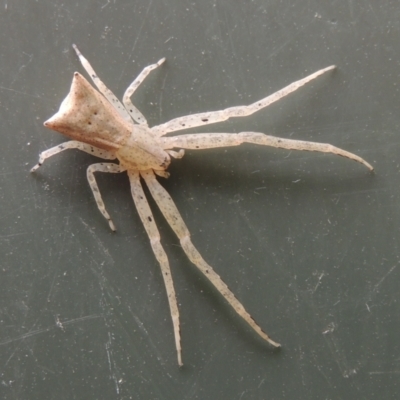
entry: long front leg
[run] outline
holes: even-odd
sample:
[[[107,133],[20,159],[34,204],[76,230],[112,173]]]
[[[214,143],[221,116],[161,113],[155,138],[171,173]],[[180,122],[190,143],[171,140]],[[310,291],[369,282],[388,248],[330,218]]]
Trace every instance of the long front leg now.
[[[156,126],[151,129],[155,135],[160,136],[167,134],[168,132],[172,132],[195,127],[202,126],[224,121],[233,117],[241,117],[248,116],[264,108],[286,96],[322,74],[335,68],[335,66],[330,66],[314,73],[302,79],[292,83],[284,88],[252,104],[245,106],[241,106],[231,107],[220,111],[200,113],[177,118],[160,125]]]
[[[137,171],[128,171],[128,174],[130,181],[132,196],[138,212],[147,233],[148,234],[153,251],[160,265],[166,289],[173,325],[178,362],[179,366],[183,366],[181,353],[180,332],[179,311],[169,263],[167,256],[160,242],[160,235],[155,223],[154,218],[147,201],[140,181],[139,174]]]
[[[39,162],[35,166],[31,168],[30,172],[34,172],[43,164],[45,160],[59,153],[69,149],[77,149],[85,152],[100,158],[107,159],[115,159],[116,157],[114,153],[106,150],[101,149],[91,145],[78,141],[73,140],[61,144],[40,153],[39,158]]]
[[[191,134],[160,138],[161,143],[164,149],[180,148],[189,149],[203,149],[234,146],[237,146],[243,143],[250,143],[292,150],[313,151],[333,154],[348,158],[363,164],[372,171],[373,167],[366,161],[362,158],[352,153],[329,144],[296,140],[280,138],[255,132],[242,132],[236,134],[220,133]]]
[[[147,127],[147,121],[143,114],[132,104],[130,98],[136,90],[152,70],[153,70],[162,64],[166,60],[163,58],[156,63],[148,66],[147,66],[131,84],[126,90],[123,97],[123,103],[125,107],[130,114],[133,119],[139,124],[146,125]]]
[[[280,344],[272,340],[259,326],[250,315],[228,287],[210,265],[207,264],[190,240],[190,233],[172,199],[168,193],[158,182],[152,171],[141,171],[140,174],[144,179],[152,195],[164,216],[178,237],[184,251],[193,264],[203,273],[233,308],[239,316],[243,318],[258,335],[271,344],[276,347],[280,347]]]
[[[100,91],[114,107],[123,118],[127,121],[131,122],[131,118],[129,114],[123,105],[113,93],[106,86],[100,79],[95,72],[88,60],[84,57],[75,44],[72,44],[73,47],[82,65],[89,75],[94,83]]]

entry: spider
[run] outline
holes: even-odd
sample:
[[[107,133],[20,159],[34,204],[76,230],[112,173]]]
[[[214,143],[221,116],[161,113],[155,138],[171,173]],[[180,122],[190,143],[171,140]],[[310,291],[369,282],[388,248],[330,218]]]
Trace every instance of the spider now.
[[[323,152],[336,154],[364,164],[371,172],[374,168],[359,156],[328,144],[294,140],[275,137],[256,132],[183,134],[178,136],[166,137],[168,133],[190,128],[199,127],[227,120],[231,118],[248,116],[266,107],[328,71],[333,70],[336,66],[329,66],[291,84],[269,96],[247,106],[238,106],[219,111],[201,113],[180,117],[154,127],[150,128],[144,116],[132,103],[130,98],[151,71],[163,64],[165,58],[145,68],[126,90],[121,103],[99,78],[86,58],[81,54],[76,45],[72,45],[82,65],[99,91],[95,90],[81,74],[75,71],[70,91],[62,103],[58,112],[44,123],[46,127],[64,134],[72,140],[56,146],[41,153],[37,164],[30,171],[35,171],[49,158],[67,149],[77,149],[107,160],[118,159],[119,163],[98,163],[90,165],[87,170],[87,178],[99,210],[107,221],[112,231],[117,230],[104,205],[95,177],[95,172],[118,173],[127,172],[129,178],[133,200],[148,235],[153,252],[160,265],[166,289],[172,319],[178,364],[182,366],[179,311],[168,259],[160,241],[160,235],[142,187],[141,178],[146,184],[151,194],[167,221],[178,237],[182,248],[190,260],[204,275],[234,309],[260,337],[275,347],[280,347],[280,344],[271,339],[254,320],[212,267],[206,262],[192,243],[189,231],[171,197],[156,179],[156,175],[165,178],[169,177],[167,170],[172,158],[183,158],[185,149],[195,150],[239,145],[245,142],[287,149]]]

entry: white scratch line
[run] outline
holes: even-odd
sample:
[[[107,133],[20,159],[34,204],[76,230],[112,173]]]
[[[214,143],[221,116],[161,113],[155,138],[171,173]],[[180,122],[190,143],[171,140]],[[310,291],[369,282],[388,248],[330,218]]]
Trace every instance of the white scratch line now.
[[[72,319],[65,321],[62,322],[63,325],[66,325],[75,323],[90,319],[95,319],[100,318],[103,316],[99,314],[93,314],[91,315],[90,315],[78,318]]]
[[[119,388],[119,382],[116,376],[113,371],[112,364],[113,364],[112,357],[112,352],[111,348],[112,344],[112,338],[110,332],[108,332],[108,335],[109,339],[105,345],[106,349],[109,366],[109,369],[115,384],[117,393],[118,395],[120,391]]]
[[[23,92],[9,88],[8,88],[1,86],[0,85],[0,90],[5,90],[10,91],[15,93],[20,94],[27,96],[34,97],[34,98],[38,98],[40,99],[41,97],[37,95],[33,95],[25,92]]]
[[[89,232],[95,241],[98,247],[106,258],[107,258],[109,263],[113,265],[116,263],[106,247],[98,237],[95,233],[89,226],[82,218],[78,218],[81,222]]]
[[[0,342],[0,346],[8,344],[17,341],[23,340],[35,335],[51,331],[59,327],[56,323],[54,326],[46,327],[48,328],[39,329],[32,331],[30,331],[26,333],[13,338],[8,339],[4,341]],[[62,325],[72,324],[78,322],[89,319],[100,318],[101,316],[102,315],[97,315],[93,314],[93,315],[86,316],[74,319],[68,320],[64,322],[62,322]]]
[[[382,283],[388,276],[388,275],[392,273],[395,268],[397,268],[397,265],[396,265],[392,267],[381,279],[375,286],[373,291],[375,292],[377,291],[379,287]]]
[[[54,326],[46,328],[35,330],[13,338],[0,342],[0,346],[3,345],[11,343],[16,341],[23,340],[32,336],[46,332],[47,332],[56,328]]]
[[[0,235],[0,239],[13,237],[18,236],[25,235],[29,233],[27,232],[20,232],[22,233],[18,233],[6,235]]]
[[[369,375],[375,375],[392,374],[400,374],[400,370],[396,370],[392,371],[373,371],[369,372]]]

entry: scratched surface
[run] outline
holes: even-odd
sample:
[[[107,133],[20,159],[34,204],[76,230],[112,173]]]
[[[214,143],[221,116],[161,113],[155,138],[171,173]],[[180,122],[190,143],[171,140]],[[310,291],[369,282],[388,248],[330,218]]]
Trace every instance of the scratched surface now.
[[[0,399],[298,399],[399,398],[400,348],[398,339],[400,307],[399,229],[400,225],[400,112],[400,54],[398,50],[400,8],[396,2],[345,2],[322,6],[318,0],[289,2],[259,0],[235,3],[225,0],[149,2],[108,0],[82,2],[2,0],[0,4],[0,152],[1,221],[0,232]],[[84,172],[94,158],[74,151],[52,158],[34,177],[28,173],[41,151],[62,142],[65,138],[44,128],[42,122],[55,113],[68,91],[74,70],[84,73],[71,47],[76,42],[102,79],[119,97],[141,69],[165,56],[168,60],[135,95],[134,103],[154,125],[182,115],[250,103],[320,68],[336,63],[338,69],[256,115],[213,126],[203,132],[259,131],[288,138],[328,142],[362,156],[377,168],[373,176],[357,163],[333,156],[244,146],[225,150],[188,151],[183,159],[172,162],[170,180],[159,179],[176,202],[198,248],[262,327],[284,347],[279,351],[271,349],[244,325],[190,264],[158,210],[154,211],[171,265],[180,308],[184,368],[177,367],[170,316],[161,274],[133,205],[126,176],[99,176],[100,189],[118,230],[114,235],[96,208]]]

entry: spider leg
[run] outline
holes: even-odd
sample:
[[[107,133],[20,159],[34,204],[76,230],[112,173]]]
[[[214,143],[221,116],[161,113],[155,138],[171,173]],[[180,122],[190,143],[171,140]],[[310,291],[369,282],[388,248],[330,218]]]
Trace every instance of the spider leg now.
[[[202,149],[222,147],[237,146],[243,143],[249,143],[293,150],[312,151],[330,153],[348,158],[363,164],[372,171],[374,168],[366,161],[362,158],[354,154],[329,144],[296,140],[280,138],[255,132],[242,132],[237,134],[221,133],[213,133],[191,134],[160,138],[161,144],[164,149],[170,149],[175,147],[189,149]]]
[[[182,158],[184,155],[184,151],[185,150],[181,149],[177,152],[173,150],[167,149],[166,152],[172,157],[178,159]],[[163,140],[163,138],[160,139]]]
[[[94,174],[94,172],[119,173],[125,171],[125,168],[121,167],[121,165],[112,163],[98,163],[90,165],[87,169],[87,178],[91,189],[97,204],[99,210],[106,220],[107,220],[112,231],[116,231],[115,226],[111,218],[106,209],[99,190]]]
[[[163,58],[156,63],[151,65],[150,65],[143,69],[143,70],[139,75],[130,85],[126,90],[123,96],[123,103],[126,109],[130,114],[134,121],[140,124],[148,126],[147,121],[143,114],[132,104],[130,98],[136,90],[152,70],[153,70],[162,64],[166,60]]]
[[[82,65],[87,72],[91,78],[93,82],[99,90],[107,99],[125,120],[131,122],[132,120],[129,114],[123,105],[113,93],[106,86],[100,79],[95,72],[88,60],[84,57],[75,44],[72,44],[73,47],[76,53],[79,58]]]
[[[335,68],[335,66],[329,66],[293,83],[274,93],[252,104],[245,106],[237,106],[218,111],[199,113],[177,118],[152,128],[155,135],[162,136],[170,132],[221,122],[233,117],[241,117],[248,116],[264,108],[286,96],[322,74]]]
[[[190,240],[190,234],[176,206],[167,191],[160,185],[152,171],[148,170],[139,172],[145,181],[153,197],[167,221],[178,237],[184,251],[190,260],[208,279],[233,308],[239,316],[243,318],[258,335],[271,344],[276,347],[280,347],[280,344],[272,340],[259,326],[250,315],[228,287],[210,265],[207,264]]]
[[[156,257],[160,265],[166,289],[172,320],[179,367],[183,365],[181,353],[180,332],[179,311],[169,263],[167,256],[160,242],[160,235],[156,225],[151,211],[143,190],[140,180],[139,174],[137,171],[127,170],[130,181],[132,196],[138,212],[147,233],[149,237],[151,246]]]
[[[65,150],[72,149],[77,149],[85,152],[100,158],[107,159],[115,159],[116,157],[114,153],[106,150],[101,149],[91,145],[78,141],[71,141],[65,142],[61,144],[40,153],[39,158],[39,162],[29,172],[34,172],[43,164],[45,160]]]

